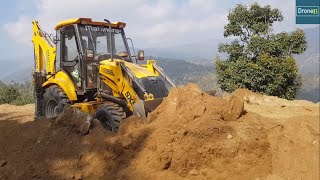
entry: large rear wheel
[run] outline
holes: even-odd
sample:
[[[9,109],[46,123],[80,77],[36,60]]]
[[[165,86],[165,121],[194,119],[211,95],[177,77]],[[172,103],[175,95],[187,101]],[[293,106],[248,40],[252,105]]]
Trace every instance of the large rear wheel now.
[[[44,117],[49,118],[54,118],[58,116],[62,111],[65,105],[69,103],[69,101],[66,95],[62,89],[58,86],[57,85],[53,85],[46,89],[44,94],[43,97],[42,113]]]
[[[96,112],[96,117],[101,123],[104,128],[110,131],[117,132],[119,128],[120,124],[121,121],[126,118],[126,114],[123,109],[123,108],[118,105],[118,104],[111,102],[107,102],[101,106]]]

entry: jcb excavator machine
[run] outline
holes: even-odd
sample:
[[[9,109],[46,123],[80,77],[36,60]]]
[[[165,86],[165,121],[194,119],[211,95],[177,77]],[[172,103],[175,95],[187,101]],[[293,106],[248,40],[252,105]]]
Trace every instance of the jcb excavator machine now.
[[[126,24],[122,22],[111,22],[107,20],[103,22],[98,22],[94,21],[90,18],[79,18],[62,21],[55,26],[56,34],[54,37],[43,31],[37,21],[33,21],[33,35],[35,68],[33,75],[35,102],[35,114],[36,118],[43,116],[47,118],[55,118],[61,113],[65,105],[69,104],[86,112],[92,113],[101,123],[105,128],[111,131],[117,131],[121,120],[133,114],[136,114],[144,118],[160,104],[163,98],[167,96],[169,89],[175,85],[174,83],[155,62],[154,60],[147,60],[147,64],[141,64],[136,60],[144,60],[144,52],[139,50],[136,56],[131,38],[126,38],[124,30]],[[131,42],[133,51],[130,52],[129,43],[127,42]]]

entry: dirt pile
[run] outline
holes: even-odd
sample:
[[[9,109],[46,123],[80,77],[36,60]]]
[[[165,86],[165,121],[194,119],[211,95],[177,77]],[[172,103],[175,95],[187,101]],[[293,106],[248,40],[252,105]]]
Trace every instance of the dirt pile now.
[[[87,127],[85,121],[88,115],[77,111],[78,116],[71,115],[75,110],[69,109],[55,122],[46,120],[40,121],[31,121],[33,116],[31,106],[19,107],[4,105],[0,105],[0,118],[0,162],[6,162],[0,169],[0,179],[38,178],[71,179],[178,179],[253,179],[257,178],[278,179],[294,178],[319,179],[319,104],[303,101],[289,101],[273,97],[265,96],[253,93],[247,90],[239,90],[224,99],[211,96],[201,91],[196,85],[190,85],[172,90],[169,95],[157,109],[149,115],[147,122],[142,122],[139,118],[132,116],[122,123],[118,134],[107,132],[95,122],[90,133],[84,136],[78,128]],[[79,118],[83,126],[78,125]]]
[[[235,120],[242,114],[243,106],[243,101],[236,97],[232,97],[230,101],[215,97],[212,97],[202,92],[193,85],[173,90],[168,97],[159,107],[155,112],[151,113],[149,126],[153,127],[154,131],[150,135],[138,159],[138,167],[150,168],[150,172],[169,170],[183,177],[198,175],[205,177],[210,173],[210,177],[229,177],[231,178],[267,176],[272,171],[270,146],[266,134],[262,134],[258,128],[248,126],[240,120],[233,122],[228,120]]]

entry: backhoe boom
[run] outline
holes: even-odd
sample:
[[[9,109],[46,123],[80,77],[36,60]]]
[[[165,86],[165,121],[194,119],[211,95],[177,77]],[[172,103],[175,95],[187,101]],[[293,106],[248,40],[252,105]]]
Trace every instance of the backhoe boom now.
[[[55,59],[56,53],[55,55],[56,50],[55,46],[51,39],[49,38],[47,33],[41,29],[40,24],[36,21],[32,21],[33,27],[33,35],[32,39],[34,46],[34,57],[35,69],[33,73],[34,92],[35,102],[35,117],[38,118],[43,115],[42,112],[42,102],[44,89],[42,87],[43,83],[46,81],[48,74],[49,76],[55,73]]]
[[[32,21],[33,27],[33,35],[32,40],[34,44],[34,51],[35,67],[35,71],[45,73],[45,75],[51,75],[55,73],[55,61],[56,53],[55,55],[56,50],[55,45],[46,32],[42,30],[38,22],[36,21]]]

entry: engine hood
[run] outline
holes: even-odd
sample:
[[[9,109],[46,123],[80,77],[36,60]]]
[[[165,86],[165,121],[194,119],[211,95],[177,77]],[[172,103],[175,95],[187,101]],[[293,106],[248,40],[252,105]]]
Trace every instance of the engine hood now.
[[[111,64],[115,66],[115,62],[124,62],[125,66],[138,78],[150,77],[155,76],[159,76],[156,73],[152,72],[145,67],[130,62],[122,61],[124,60],[114,59],[114,61],[112,62],[109,60],[104,60],[99,63],[102,65],[106,65]]]
[[[153,76],[158,76],[158,75],[152,72],[145,67],[143,67],[133,63],[125,62],[125,66],[129,68],[134,75],[138,78],[141,78]]]

